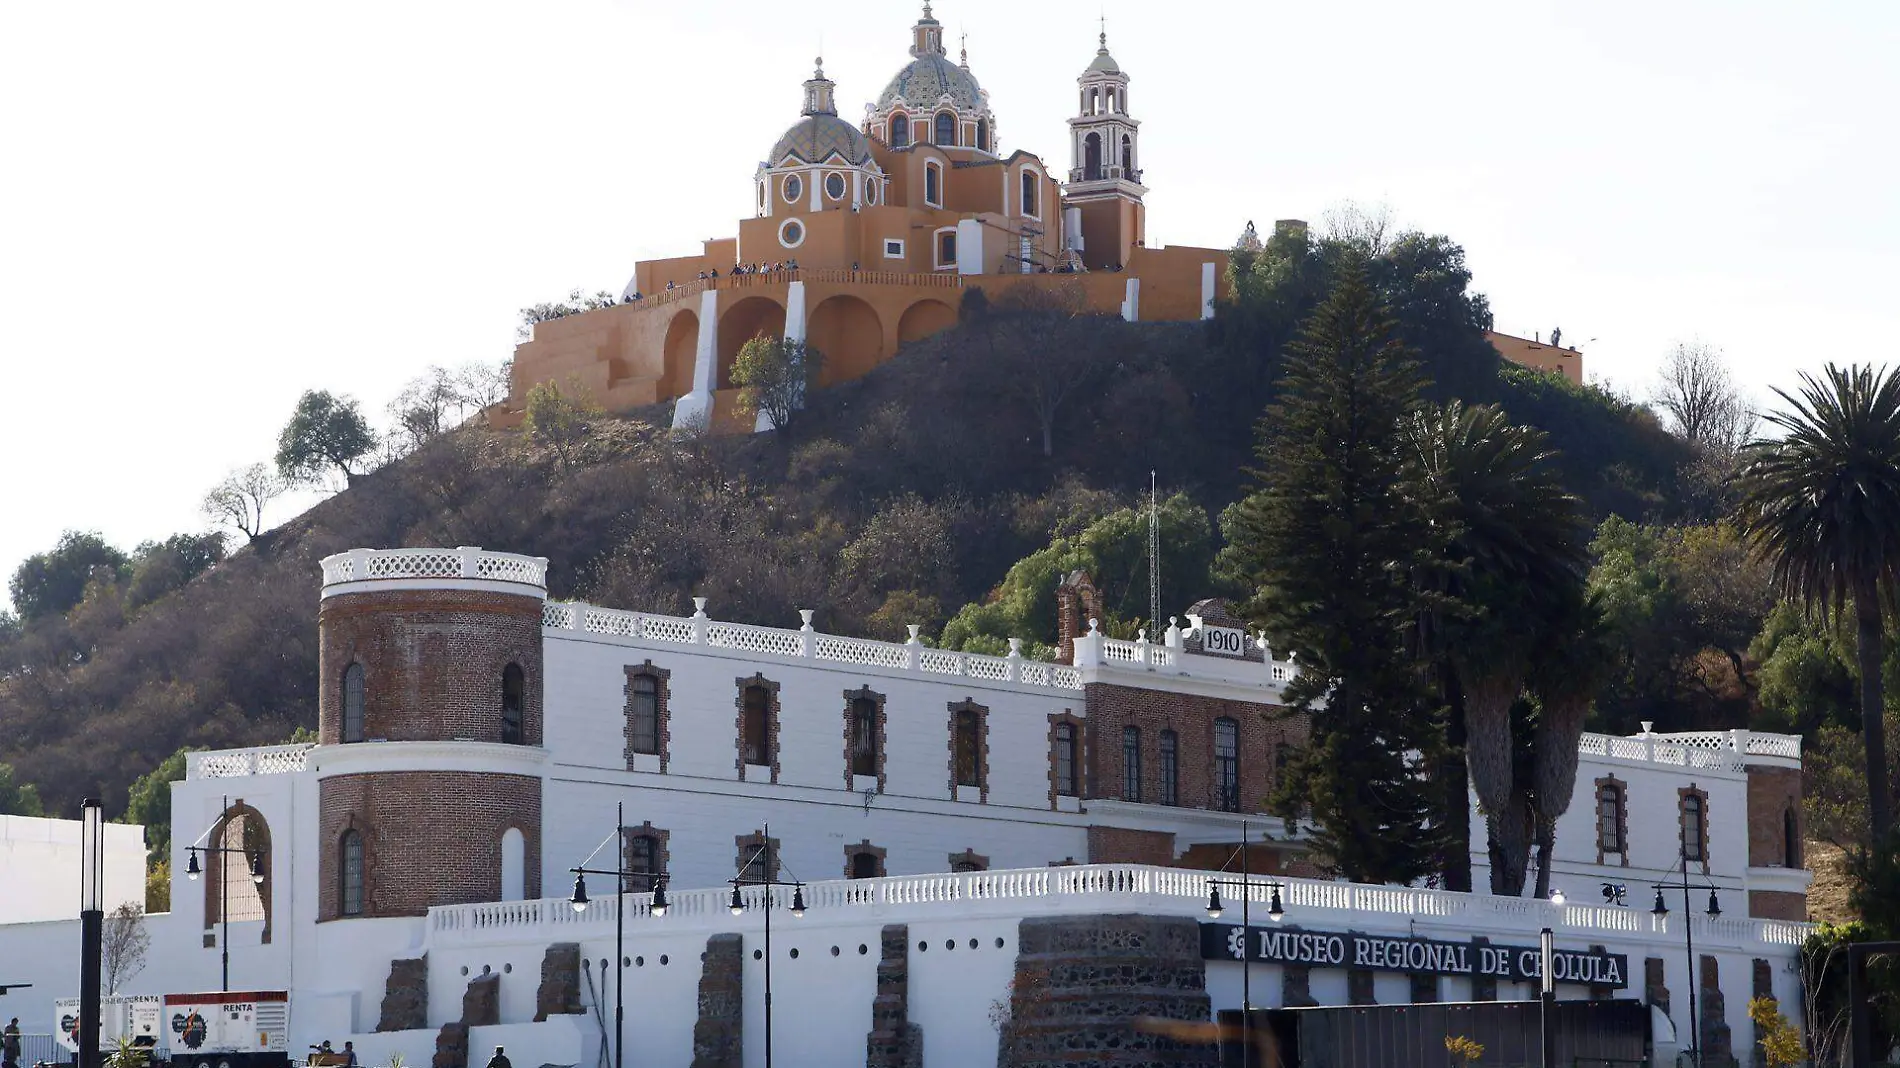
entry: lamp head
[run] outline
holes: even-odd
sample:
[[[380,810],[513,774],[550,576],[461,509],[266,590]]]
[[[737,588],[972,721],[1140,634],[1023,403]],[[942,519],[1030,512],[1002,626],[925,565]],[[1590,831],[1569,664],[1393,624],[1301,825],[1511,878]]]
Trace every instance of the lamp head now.
[[[1667,916],[1669,912],[1668,906],[1665,901],[1662,889],[1658,887],[1655,892],[1655,900],[1652,909],[1652,915],[1659,917]]]
[[[1210,919],[1219,919],[1224,911],[1219,893],[1218,886],[1210,882],[1210,892],[1208,904],[1206,910]]]
[[[585,912],[589,902],[584,880],[584,874],[577,872],[573,891],[570,903],[576,913]]]
[[[655,884],[649,908],[650,914],[656,917],[663,917],[669,908],[665,888],[665,882],[661,880]]]
[[[263,856],[260,852],[249,855],[249,865],[251,878],[254,884],[260,884],[264,881]]]
[[[1708,915],[1712,917],[1718,917],[1722,914],[1716,890],[1711,888],[1709,896],[1708,911]]]
[[[1551,903],[1558,906],[1563,906],[1566,902],[1566,897],[1564,893],[1560,888],[1552,889],[1550,897]]]
[[[739,916],[743,914],[745,907],[738,885],[735,881],[732,890],[729,903],[729,910],[733,916]]]
[[[802,885],[794,886],[794,893],[790,911],[795,918],[800,918],[804,915],[806,908],[802,891]]]
[[[186,872],[188,879],[195,881],[201,873],[201,868],[198,854],[195,849],[189,849],[188,854],[188,861]]]
[[[1279,885],[1275,885],[1272,889],[1268,912],[1269,919],[1278,923],[1286,914],[1282,904]]]

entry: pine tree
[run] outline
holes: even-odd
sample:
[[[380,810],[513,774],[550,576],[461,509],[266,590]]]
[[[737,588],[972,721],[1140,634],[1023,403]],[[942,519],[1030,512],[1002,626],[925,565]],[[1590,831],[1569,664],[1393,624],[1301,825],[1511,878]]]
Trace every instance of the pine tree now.
[[[1406,498],[1401,422],[1418,407],[1424,380],[1367,281],[1364,264],[1350,261],[1289,350],[1279,397],[1258,424],[1256,490],[1234,509],[1230,558],[1255,592],[1244,609],[1275,641],[1297,654],[1302,671],[1285,693],[1289,706],[1312,716],[1311,743],[1294,761],[1273,804],[1284,817],[1306,808],[1315,826],[1315,844],[1340,874],[1361,883],[1408,882],[1436,870],[1443,824],[1435,789],[1426,779],[1440,748],[1439,720],[1429,687],[1407,651],[1405,635],[1417,617],[1419,595],[1409,577],[1427,540],[1420,511]]]

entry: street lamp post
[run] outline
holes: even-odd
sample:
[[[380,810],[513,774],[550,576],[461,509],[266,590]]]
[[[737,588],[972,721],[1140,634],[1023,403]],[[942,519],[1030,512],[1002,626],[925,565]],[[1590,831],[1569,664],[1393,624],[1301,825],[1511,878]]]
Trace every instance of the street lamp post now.
[[[624,803],[618,803],[615,837],[617,845],[616,868],[612,870],[594,869],[579,865],[570,869],[576,876],[570,904],[577,913],[585,911],[589,904],[584,875],[592,874],[616,877],[615,1021],[614,1038],[615,1068],[624,1068],[624,904],[626,880],[630,875],[647,875],[655,878],[649,910],[656,917],[664,916],[667,909],[664,874],[654,875],[650,872],[631,872],[626,869]]]
[[[1243,1043],[1242,1068],[1251,1068],[1255,1060],[1252,1034],[1250,916],[1251,889],[1252,885],[1248,848],[1250,837],[1249,822],[1242,820],[1242,845],[1238,851],[1241,862],[1241,879],[1238,883],[1228,880],[1210,879],[1207,913],[1210,918],[1218,919],[1224,910],[1219,891],[1223,885],[1240,888],[1242,903],[1242,954],[1243,978],[1242,1029]],[[1261,884],[1272,889],[1267,917],[1275,923],[1285,916],[1280,894],[1285,885],[1276,881],[1268,881]],[[1234,860],[1231,856],[1221,870],[1225,872]]]
[[[78,1033],[78,1068],[99,1068],[100,1062],[102,937],[103,933],[103,809],[100,800],[87,797],[81,804],[81,924],[80,1011]]]
[[[1700,1051],[1700,1026],[1696,993],[1698,982],[1694,957],[1690,891],[1707,888],[1709,892],[1707,915],[1718,918],[1721,914],[1717,892],[1712,881],[1701,887],[1691,885],[1688,880],[1686,849],[1681,852],[1680,865],[1681,880],[1677,883],[1654,883],[1655,897],[1652,915],[1665,918],[1670,912],[1663,895],[1664,890],[1681,889],[1684,899],[1684,930],[1690,1017],[1691,1062],[1699,1068],[1702,1063]]]
[[[802,917],[805,910],[802,881],[779,881],[774,871],[770,832],[768,823],[763,829],[764,842],[740,870],[740,874],[731,880],[732,890],[729,906],[732,915],[741,916],[748,907],[741,894],[740,887],[745,882],[744,873],[763,856],[765,877],[750,884],[765,887],[763,904],[764,918],[764,962],[765,1068],[773,1068],[773,998],[772,985],[771,916],[773,905],[773,888],[780,886],[793,886],[793,899],[790,910],[794,918]]]
[[[246,857],[253,884],[262,884],[264,856],[262,852],[252,853],[242,848],[192,845],[188,847],[188,862],[186,872],[188,879],[195,881],[202,871],[199,854],[216,854],[220,855],[219,874],[221,929],[219,940],[221,952],[221,991],[229,992],[229,949],[228,880],[224,868],[223,855],[238,854]],[[227,795],[224,799],[223,815],[220,822],[229,827],[229,800]],[[206,835],[220,828],[215,822],[213,828],[207,830]]]
[[[1554,970],[1554,936],[1552,928],[1546,927],[1540,931],[1540,1006],[1541,1068],[1556,1068],[1556,1035],[1553,1016],[1555,1007]]]

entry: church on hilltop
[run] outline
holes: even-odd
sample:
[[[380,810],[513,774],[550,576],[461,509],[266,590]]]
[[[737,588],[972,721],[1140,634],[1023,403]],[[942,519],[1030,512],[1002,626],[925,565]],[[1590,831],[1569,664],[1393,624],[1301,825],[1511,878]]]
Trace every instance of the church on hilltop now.
[[[709,240],[697,254],[639,263],[618,305],[540,323],[514,354],[512,390],[501,424],[518,421],[529,389],[542,381],[577,387],[611,412],[675,400],[674,423],[743,431],[730,372],[741,345],[762,334],[803,341],[825,354],[821,385],[856,379],[911,343],[955,325],[964,290],[980,288],[992,297],[1021,286],[1073,289],[1091,310],[1132,321],[1209,319],[1226,279],[1224,250],[1148,245],[1139,122],[1131,116],[1128,77],[1108,50],[1106,34],[1079,78],[1066,170],[1025,149],[1004,150],[990,99],[963,54],[954,62],[946,52],[943,31],[928,2],[913,29],[908,58],[855,126],[839,115],[835,85],[819,65],[804,86],[802,115],[774,143],[753,176],[753,216],[739,222],[736,236]]]

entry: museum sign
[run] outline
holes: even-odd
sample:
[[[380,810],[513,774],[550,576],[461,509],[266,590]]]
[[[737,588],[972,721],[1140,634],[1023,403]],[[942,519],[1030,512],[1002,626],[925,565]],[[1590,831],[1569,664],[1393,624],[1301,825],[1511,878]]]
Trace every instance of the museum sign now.
[[[1455,942],[1419,938],[1313,931],[1281,927],[1243,927],[1235,924],[1201,923],[1202,957],[1207,960],[1250,961],[1296,966],[1480,977],[1505,981],[1534,982],[1540,978],[1539,948],[1484,943],[1478,940]],[[1627,955],[1557,948],[1553,968],[1556,981],[1621,989],[1628,986],[1628,960]]]

